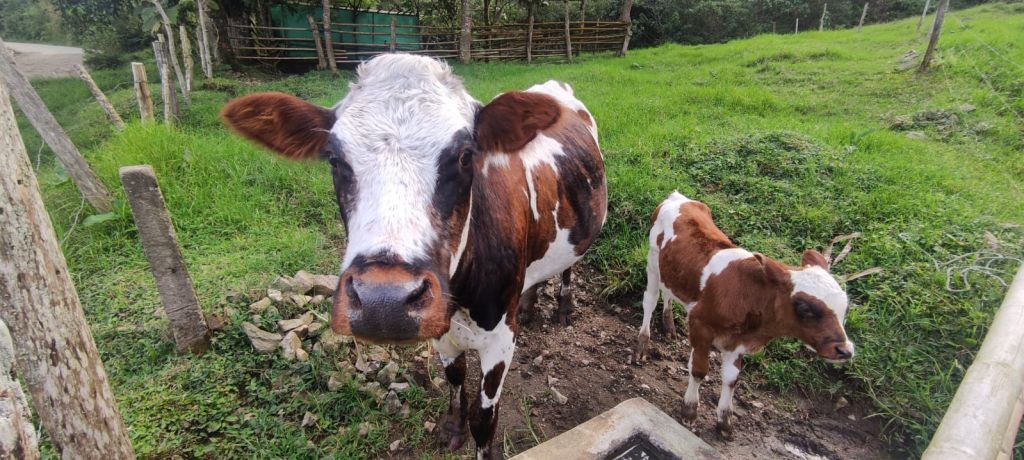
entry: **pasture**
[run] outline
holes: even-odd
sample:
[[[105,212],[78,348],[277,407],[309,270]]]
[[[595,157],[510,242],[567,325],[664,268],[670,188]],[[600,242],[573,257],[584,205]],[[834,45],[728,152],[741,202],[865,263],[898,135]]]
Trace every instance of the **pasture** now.
[[[1024,255],[1024,38],[1024,5],[996,3],[948,14],[937,60],[928,74],[896,70],[901,56],[926,45],[912,19],[855,30],[762,36],[717,45],[661,47],[631,51],[627,57],[584,56],[574,65],[476,64],[454,67],[477,100],[555,78],[570,83],[596,119],[608,170],[610,205],[606,228],[578,271],[579,312],[590,329],[618,321],[611,331],[623,342],[600,340],[581,347],[603,362],[630,373],[627,351],[639,323],[649,215],[672,189],[708,203],[722,229],[743,246],[795,264],[804,248],[823,248],[833,237],[861,231],[849,256],[834,271],[844,275],[879,266],[885,271],[847,284],[853,305],[846,326],[858,357],[842,368],[823,363],[792,340],[777,343],[747,360],[739,401],[779,395],[821,402],[847,399],[883,431],[887,449],[899,456],[919,454],[934,431],[1003,296],[1004,287]],[[220,78],[198,85],[179,127],[133,123],[116,135],[77,79],[41,80],[33,83],[111,191],[120,189],[116,170],[122,165],[149,164],[155,167],[204,310],[232,314],[232,324],[215,335],[212,351],[201,357],[177,355],[165,336],[166,322],[153,314],[160,305],[127,205],[121,201],[112,215],[93,218],[26,122],[21,125],[31,159],[38,166],[46,200],[135,449],[142,457],[355,458],[437,452],[423,422],[436,421],[446,403],[447,390],[418,385],[402,396],[412,409],[406,418],[386,414],[354,378],[330,392],[326,383],[345,368],[339,355],[315,355],[306,364],[254,353],[238,324],[249,319],[247,306],[276,276],[299,271],[334,273],[345,240],[325,165],[282,161],[225,132],[216,115],[229,98],[256,91],[284,91],[327,106],[344,96],[351,75],[315,72],[300,76]],[[532,407],[554,405],[550,393],[517,379],[508,385],[500,427],[506,431],[506,454],[526,449],[560,424],[532,420]],[[635,381],[617,388],[614,397],[650,396],[640,385],[656,387],[661,408],[676,417],[686,379],[655,382],[661,368],[648,363]],[[128,68],[93,73],[126,120],[137,119]],[[689,350],[683,343],[666,345],[656,325],[652,342],[661,348],[665,367],[684,364]],[[550,349],[581,331],[535,326],[527,337],[543,336]],[[558,379],[587,381],[588,369],[566,362]],[[412,369],[426,367],[417,350],[400,349]],[[578,417],[584,419],[605,409],[597,395]],[[569,386],[568,397],[587,400],[590,390]],[[527,346],[519,354],[528,364],[541,349]],[[280,317],[262,317],[267,330]],[[697,432],[708,439],[713,431],[702,425]],[[302,426],[307,411],[319,419]]]

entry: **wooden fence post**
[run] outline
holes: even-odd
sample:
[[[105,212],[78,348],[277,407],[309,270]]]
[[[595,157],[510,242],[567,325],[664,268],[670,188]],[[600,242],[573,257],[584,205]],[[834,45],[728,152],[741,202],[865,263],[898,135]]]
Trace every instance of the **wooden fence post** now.
[[[0,319],[6,323],[13,335],[18,366],[42,425],[55,449],[62,458],[103,459],[135,459],[126,429],[119,413],[94,341],[86,322],[80,302],[43,201],[8,99],[6,84],[0,81],[0,221]]]
[[[573,57],[571,37],[570,26],[570,13],[569,0],[563,0],[565,13],[564,18],[564,35],[566,51],[566,56],[569,62],[573,62]]]
[[[9,330],[4,322],[0,319],[0,458],[14,458],[28,460],[39,459],[38,441],[31,418],[31,412],[20,383],[16,377],[15,367],[16,359],[13,343]]]
[[[148,86],[148,82],[145,68],[142,62],[132,62],[131,66],[133,77],[135,91],[140,113],[141,122],[154,121],[154,109],[150,91]]]
[[[318,69],[325,69],[327,66],[326,58],[320,36],[318,27],[313,17],[311,15],[307,16],[318,58]]]
[[[159,0],[145,0],[154,6],[161,18],[166,37],[168,51],[165,57],[173,67],[184,101],[189,104],[190,98],[188,89],[180,67],[178,62],[173,30],[171,22]]]
[[[181,25],[179,28],[179,32],[182,48],[182,55],[185,69],[184,70],[185,86],[187,91],[191,94],[193,81],[194,61],[192,55],[191,43],[189,39],[185,26]]]
[[[156,63],[161,83],[161,92],[164,110],[164,122],[168,124],[174,124],[179,114],[176,93],[170,72],[169,64],[165,55],[166,50],[163,46],[163,41],[154,41],[152,44]]]
[[[331,13],[330,0],[322,0],[323,20],[324,45],[329,68],[333,71],[337,71],[337,67],[333,43],[333,39],[331,29]]]
[[[824,20],[826,16],[827,12],[827,3],[823,3],[823,11],[820,19],[819,26],[819,32],[823,31],[824,29]]]
[[[798,34],[799,32],[799,17],[796,18],[794,34]]]
[[[535,8],[535,0],[528,0],[528,24],[526,50],[527,62],[532,63],[533,40],[534,36]]]
[[[200,41],[200,57],[202,70],[206,79],[212,78],[213,74],[212,62],[210,52],[210,43],[208,31],[206,9],[206,0],[198,0],[197,6],[198,14],[198,27],[197,40]]]
[[[18,70],[11,54],[2,40],[0,40],[0,81],[5,82],[16,102],[32,125],[61,162],[84,198],[99,212],[108,212],[112,209],[110,193],[90,168],[88,164],[60,126],[23,74]]]
[[[471,5],[470,0],[461,0],[461,12],[462,16],[459,46],[459,58],[462,63],[469,63],[471,59],[472,33],[472,24]]]
[[[620,17],[620,22],[625,22],[626,31],[621,50],[617,53],[619,57],[623,57],[627,54],[630,39],[632,34],[631,21],[631,10],[634,0],[625,0],[624,2],[622,11]]]
[[[395,52],[397,47],[396,17],[392,14],[390,24],[390,35],[389,48],[390,52]]]
[[[928,9],[930,5],[930,0],[926,0],[922,14],[917,25],[917,33],[919,33],[921,28],[923,24],[923,22],[927,14]]]
[[[202,313],[186,266],[154,171],[149,165],[121,167],[119,173],[143,247],[154,276],[164,310],[168,318],[178,351],[189,351],[200,354],[208,350],[210,342],[210,333]]]
[[[944,16],[948,8],[949,0],[939,0],[936,10],[936,16],[931,29],[928,46],[919,68],[919,72],[927,71],[930,65],[931,60],[939,39],[941,28],[944,20]]]
[[[866,2],[864,5],[861,17],[859,23],[857,27],[857,32],[860,32],[865,20],[868,7],[869,3]]]
[[[122,119],[108,99],[91,77],[86,68],[82,65],[78,64],[76,67],[80,77],[89,89],[92,94],[106,114],[111,123],[119,130],[123,130],[125,126]]]

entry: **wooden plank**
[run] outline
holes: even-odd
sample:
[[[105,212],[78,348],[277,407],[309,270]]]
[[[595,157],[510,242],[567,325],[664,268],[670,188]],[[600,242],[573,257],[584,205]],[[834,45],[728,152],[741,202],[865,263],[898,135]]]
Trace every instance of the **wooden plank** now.
[[[320,38],[320,36],[317,24],[311,15],[307,16],[313,38],[318,60],[318,69],[325,69],[327,65],[325,54]]]
[[[75,66],[80,77],[89,89],[93,96],[104,111],[111,122],[118,130],[123,130],[125,126],[122,119],[116,110],[102,91],[96,84],[87,70],[83,65],[78,64]]]
[[[0,38],[0,81],[5,82],[12,96],[32,125],[55,154],[64,167],[84,198],[99,212],[109,212],[112,208],[112,199],[110,193],[94,173],[25,77],[17,68],[12,55]]]
[[[0,285],[0,319],[10,328],[19,370],[42,426],[55,453],[66,459],[134,459],[135,455],[96,347],[49,216],[44,206],[39,187],[16,123],[4,80],[0,80],[0,211]],[[0,43],[0,55],[7,56],[6,48]]]

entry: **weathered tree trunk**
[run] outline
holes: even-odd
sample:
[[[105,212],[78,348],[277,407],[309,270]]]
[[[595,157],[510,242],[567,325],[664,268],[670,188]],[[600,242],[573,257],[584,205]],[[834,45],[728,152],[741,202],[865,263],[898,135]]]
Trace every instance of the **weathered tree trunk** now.
[[[181,25],[179,28],[179,35],[182,46],[182,55],[185,69],[184,70],[185,84],[186,90],[190,93],[192,89],[193,78],[194,62],[192,55],[191,45],[185,26]]]
[[[865,2],[860,19],[857,29],[858,32],[860,32],[863,26],[868,8],[869,3]]]
[[[333,44],[333,39],[331,29],[331,9],[330,0],[322,0],[323,16],[324,45],[329,68],[333,71],[337,71],[337,66]]]
[[[9,458],[31,460],[40,458],[38,447],[38,440],[31,419],[31,412],[21,386],[17,378],[15,366],[16,359],[12,339],[5,323],[0,320],[0,458]]]
[[[166,57],[166,50],[163,45],[163,40],[152,42],[153,50],[161,84],[161,94],[163,102],[164,122],[167,124],[174,124],[179,114],[176,94],[169,69],[169,64]]]
[[[796,34],[799,33],[799,17],[797,17],[796,20],[795,25],[795,29],[794,33]]]
[[[461,0],[461,12],[462,16],[459,49],[459,55],[461,63],[469,63],[471,59],[472,33],[472,19],[471,4],[470,0]]]
[[[186,103],[189,103],[190,97],[183,75],[182,71],[177,58],[177,53],[176,49],[172,24],[161,4],[159,0],[145,0],[155,6],[155,7],[162,20],[168,45],[169,55],[168,59],[173,68],[178,81],[182,96]]]
[[[125,126],[122,119],[108,99],[102,91],[96,84],[84,66],[79,64],[76,67],[80,77],[89,89],[92,94],[106,114],[111,123],[119,130],[123,130]]]
[[[210,51],[211,46],[209,37],[206,4],[206,0],[198,0],[197,7],[198,12],[199,32],[197,39],[201,42],[200,49],[200,54],[202,69],[206,79],[212,78],[213,74],[213,69]]]
[[[389,52],[395,52],[397,48],[397,41],[396,18],[393,14],[390,19],[390,25],[389,48]]]
[[[936,10],[936,16],[930,34],[928,46],[919,68],[919,72],[927,71],[930,65],[931,60],[938,43],[945,13],[948,8],[949,0],[939,0]]]
[[[323,69],[327,68],[327,64],[321,39],[318,26],[312,16],[306,16],[309,23],[311,32],[316,50],[318,59],[317,69]]]
[[[926,0],[922,14],[917,25],[917,33],[919,33],[921,28],[923,24],[923,22],[927,14],[928,9],[930,5],[930,0]]]
[[[32,125],[61,162],[84,198],[99,212],[109,212],[112,208],[112,197],[107,189],[94,173],[25,77],[17,68],[12,55],[5,46],[4,42],[0,39],[0,82],[5,82],[12,96]]]
[[[625,56],[628,50],[629,42],[632,34],[631,21],[631,10],[634,0],[625,0],[624,2],[622,11],[620,17],[620,21],[626,23],[626,32],[621,50],[619,51],[618,56],[621,57]]]
[[[14,340],[18,366],[42,425],[54,447],[64,459],[131,459],[135,457],[77,295],[40,193],[10,106],[5,85],[0,81],[0,317],[9,327]]]
[[[827,14],[827,3],[823,3],[823,9],[819,24],[819,32],[823,31],[824,29],[824,21]]]
[[[528,25],[526,49],[528,63],[532,63],[532,56],[534,32],[535,12],[535,0],[529,0],[528,5]]]
[[[154,171],[149,165],[121,167],[120,177],[148,260],[158,289],[163,307],[169,321],[178,351],[190,351],[194,353],[203,353],[209,349],[210,333],[200,307],[186,266]]]
[[[573,60],[573,56],[570,26],[570,13],[569,0],[563,0],[564,6],[564,36],[566,51],[566,56],[570,64]]]
[[[140,113],[140,118],[142,122],[153,121],[155,119],[152,99],[148,84],[146,72],[143,63],[137,62],[132,62],[131,66],[133,77],[135,91]]]

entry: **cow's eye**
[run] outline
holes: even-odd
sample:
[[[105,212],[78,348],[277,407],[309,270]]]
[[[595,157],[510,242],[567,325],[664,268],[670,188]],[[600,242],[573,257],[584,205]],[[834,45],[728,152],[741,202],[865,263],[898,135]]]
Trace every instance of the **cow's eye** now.
[[[469,147],[465,147],[461,152],[459,158],[459,163],[462,168],[467,168],[471,167],[473,158],[473,149]]]
[[[813,306],[808,302],[802,299],[794,299],[793,304],[794,310],[798,318],[809,319],[817,318],[819,315]]]
[[[336,168],[339,164],[340,160],[338,156],[334,155],[330,155],[332,156],[328,157],[328,161],[331,165],[331,166]]]

